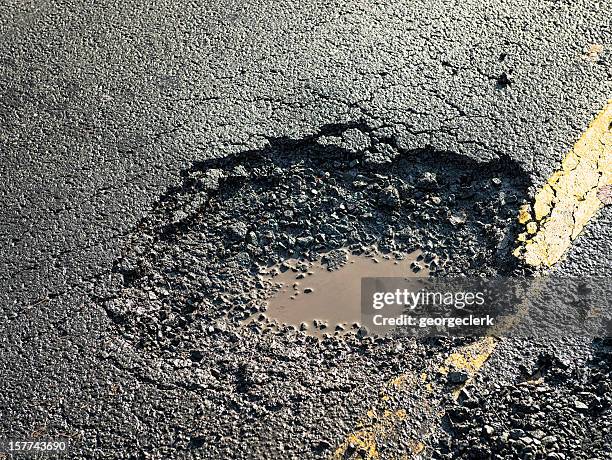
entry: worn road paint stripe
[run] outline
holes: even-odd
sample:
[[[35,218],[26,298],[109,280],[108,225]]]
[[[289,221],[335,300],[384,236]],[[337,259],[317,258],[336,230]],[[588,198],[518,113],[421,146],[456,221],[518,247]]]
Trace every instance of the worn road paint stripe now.
[[[332,460],[343,460],[351,458],[356,458],[366,460],[376,460],[380,459],[379,444],[399,432],[398,426],[406,420],[408,414],[405,408],[396,409],[393,407],[398,395],[410,393],[415,395],[417,399],[423,399],[423,391],[428,391],[427,386],[420,385],[424,382],[424,376],[418,377],[411,374],[403,374],[388,381],[384,387],[374,407],[367,411],[366,417],[357,424],[357,429],[346,437],[345,441],[341,444],[331,456]],[[420,452],[424,447],[418,440],[407,439],[404,444],[414,453]],[[428,410],[424,405],[420,408]]]
[[[419,457],[425,449],[425,445],[422,441],[436,428],[436,423],[431,423],[440,419],[442,395],[449,390],[439,379],[430,380],[428,373],[423,371],[418,375],[406,373],[392,379],[386,384],[381,396],[373,408],[368,411],[366,417],[357,424],[357,430],[347,436],[344,441],[331,456],[332,460],[360,459],[365,460],[377,460],[381,458],[379,444],[400,434],[402,424],[413,424],[414,428],[411,432],[418,434],[418,438],[399,440],[407,448],[406,459]],[[440,363],[437,368],[432,367],[433,371],[446,375],[452,371],[462,371],[468,374],[468,381],[451,389],[452,398],[457,399],[462,388],[469,383],[491,354],[496,342],[491,336],[476,342],[460,347]],[[393,407],[397,392],[409,395],[416,402],[410,410]],[[421,420],[429,420],[424,425]]]
[[[480,369],[492,354],[497,342],[493,337],[486,337],[478,341],[460,348],[457,352],[452,353],[446,360],[444,364],[439,370],[443,375],[447,375],[451,371],[462,371],[468,374],[468,380],[452,390],[452,395],[453,399],[457,400],[463,387],[469,384]]]
[[[584,227],[603,205],[600,193],[605,187],[612,185],[612,99],[605,107],[585,131],[573,148],[562,161],[561,168],[552,175],[544,186],[537,192],[533,205],[522,208],[519,213],[519,222],[525,226],[525,232],[519,235],[519,244],[514,254],[533,267],[550,267],[560,260]]]

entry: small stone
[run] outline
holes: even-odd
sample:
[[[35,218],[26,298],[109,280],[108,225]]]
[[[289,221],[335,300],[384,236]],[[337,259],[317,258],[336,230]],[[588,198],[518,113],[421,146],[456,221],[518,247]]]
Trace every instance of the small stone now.
[[[242,240],[246,237],[248,232],[248,228],[246,224],[242,222],[238,222],[228,227],[228,234],[231,239],[236,241],[238,240]]]
[[[302,322],[300,325],[299,330],[302,331],[307,331],[309,327],[309,326],[306,322]]]
[[[463,371],[451,371],[447,376],[447,381],[450,383],[455,384],[459,384],[463,383],[467,381],[469,377],[467,373]]]
[[[483,430],[483,431],[486,435],[491,436],[494,432],[495,431],[493,427],[489,425],[484,425]]]
[[[382,191],[379,196],[379,203],[384,206],[391,208],[399,208],[401,203],[398,190],[395,187],[389,186]]]
[[[425,172],[418,180],[419,185],[420,185],[422,189],[430,190],[434,189],[438,187],[436,174],[431,172]]]
[[[558,438],[557,437],[553,435],[549,435],[542,438],[541,437],[541,441],[544,445],[548,445],[556,443],[558,440]]]
[[[458,226],[463,224],[467,221],[466,220],[465,216],[459,215],[455,216],[456,215],[451,216],[449,220],[452,226]]]
[[[494,185],[498,186],[501,185],[502,182],[500,178],[494,177],[496,178],[492,178],[491,181]]]
[[[574,403],[575,408],[579,410],[588,410],[588,406],[582,402],[578,400],[577,399]]]
[[[513,83],[514,81],[509,75],[508,73],[504,72],[502,72],[497,79],[497,83],[499,87],[505,87]]]
[[[250,175],[249,174],[246,168],[242,165],[237,165],[239,166],[234,167],[231,173],[232,177],[247,177]]]
[[[204,358],[204,354],[201,351],[197,350],[192,350],[190,353],[190,360],[193,362],[200,362]]]
[[[304,247],[311,245],[314,241],[314,238],[310,236],[306,237],[298,237],[296,240],[297,244]]]
[[[313,288],[308,287],[306,288],[305,288],[303,292],[307,294],[310,293],[312,293],[314,291]]]
[[[584,49],[583,57],[588,60],[592,62],[597,62],[601,54],[604,50],[604,45],[600,44],[593,43],[588,45]]]

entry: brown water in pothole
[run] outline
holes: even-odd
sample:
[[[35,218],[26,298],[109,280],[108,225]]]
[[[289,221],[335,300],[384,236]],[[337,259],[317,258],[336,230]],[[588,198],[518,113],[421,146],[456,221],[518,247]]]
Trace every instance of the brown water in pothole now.
[[[421,251],[415,251],[401,260],[376,254],[354,256],[347,253],[348,260],[344,264],[333,270],[329,270],[321,261],[307,264],[293,260],[283,263],[287,271],[265,276],[266,280],[281,287],[267,300],[266,318],[275,320],[281,324],[293,325],[309,334],[321,337],[325,334],[343,333],[351,329],[358,328],[361,321],[361,279],[365,277],[404,277],[427,276],[428,269],[423,261],[419,261]]]

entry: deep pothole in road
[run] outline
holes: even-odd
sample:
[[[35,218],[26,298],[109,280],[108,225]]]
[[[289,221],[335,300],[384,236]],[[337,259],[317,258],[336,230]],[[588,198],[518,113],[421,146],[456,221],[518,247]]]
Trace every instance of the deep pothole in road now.
[[[182,182],[162,195],[151,214],[140,223],[122,257],[113,266],[119,284],[104,308],[126,337],[143,347],[174,348],[180,345],[183,333],[205,333],[219,319],[236,325],[263,310],[271,291],[262,278],[262,273],[291,259],[307,264],[320,263],[329,265],[325,255],[342,249],[353,257],[361,257],[376,246],[377,257],[401,260],[418,249],[434,275],[484,275],[507,274],[518,269],[511,253],[517,231],[517,209],[525,202],[529,180],[518,164],[507,158],[481,163],[464,156],[428,148],[408,151],[401,149],[388,129],[373,129],[358,124],[324,126],[317,135],[297,140],[284,138],[272,139],[266,148],[196,163],[183,173]],[[251,327],[267,330],[265,323]]]

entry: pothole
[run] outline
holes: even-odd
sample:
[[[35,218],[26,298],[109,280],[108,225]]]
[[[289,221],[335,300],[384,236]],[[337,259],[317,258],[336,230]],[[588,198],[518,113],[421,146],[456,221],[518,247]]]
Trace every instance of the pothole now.
[[[324,126],[318,134],[304,139],[271,139],[268,148],[197,163],[183,173],[183,181],[162,195],[152,213],[140,223],[125,251],[114,265],[116,287],[104,304],[108,314],[127,339],[139,346],[166,349],[189,348],[203,334],[207,334],[220,324],[225,328],[238,328],[243,320],[264,310],[269,293],[260,279],[261,273],[292,258],[317,264],[327,252],[347,248],[354,258],[366,254],[374,244],[381,253],[403,258],[420,249],[434,276],[509,274],[518,267],[511,253],[517,231],[517,209],[526,201],[527,177],[516,163],[507,158],[481,163],[456,154],[427,148],[407,151],[399,147],[392,128],[373,129],[358,124]],[[341,317],[339,312],[329,313],[328,323],[350,323],[354,316]],[[322,273],[316,276],[321,280],[331,275]]]

